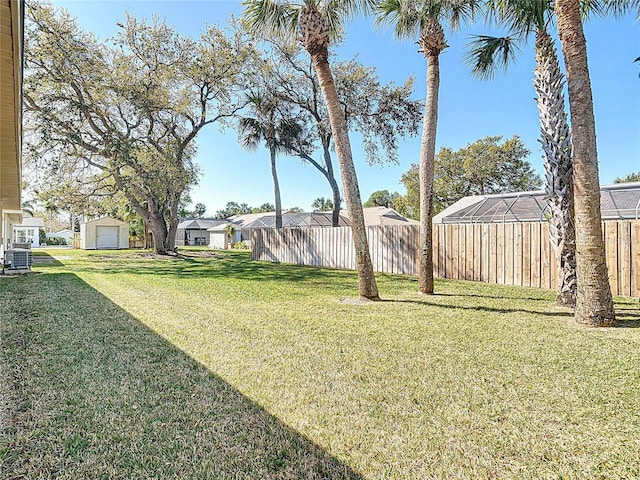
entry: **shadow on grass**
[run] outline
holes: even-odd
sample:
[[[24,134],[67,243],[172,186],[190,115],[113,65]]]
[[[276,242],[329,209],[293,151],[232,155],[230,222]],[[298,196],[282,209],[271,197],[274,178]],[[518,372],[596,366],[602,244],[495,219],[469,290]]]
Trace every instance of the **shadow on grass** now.
[[[524,313],[543,316],[556,317],[569,317],[573,314],[568,311],[551,312],[546,310],[533,310],[514,307],[515,308],[503,308],[489,307],[477,305],[464,306],[457,303],[454,305],[443,304],[426,300],[392,299],[394,300],[382,300],[393,303],[403,303],[421,305],[427,305],[431,307],[437,307],[446,309],[474,311],[492,313],[501,313],[505,314],[512,313]],[[478,296],[481,298],[486,298],[482,296]],[[500,299],[505,297],[496,297]]]
[[[12,393],[11,424],[0,438],[0,478],[130,478],[362,479],[360,475],[250,400],[235,388],[175,347],[73,274],[60,273],[21,278],[11,282],[0,282],[0,361],[5,362],[4,372]]]
[[[262,281],[288,281],[292,282],[317,280],[319,282],[352,286],[356,273],[352,271],[327,269],[298,265],[253,261],[247,252],[223,252],[216,256],[200,257],[182,254],[178,256],[156,257],[150,256],[145,263],[144,256],[138,257],[133,261],[125,255],[93,255],[91,262],[77,262],[72,267],[74,271],[83,272],[99,272],[103,274],[116,274],[168,276],[178,278],[182,277],[197,278],[250,280],[255,281],[258,277]],[[162,267],[158,268],[159,259]]]
[[[640,307],[634,309],[630,308],[616,309],[616,320],[614,323],[613,327],[626,328],[640,328]]]

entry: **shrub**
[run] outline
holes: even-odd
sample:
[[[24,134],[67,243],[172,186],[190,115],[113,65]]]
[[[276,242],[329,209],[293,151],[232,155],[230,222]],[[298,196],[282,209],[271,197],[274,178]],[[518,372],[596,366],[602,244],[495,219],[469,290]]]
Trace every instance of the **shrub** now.
[[[244,241],[240,241],[233,243],[232,246],[233,249],[244,250],[248,250],[249,248]]]
[[[53,245],[66,245],[68,244],[66,239],[61,237],[51,237],[46,239],[46,245],[52,246]]]

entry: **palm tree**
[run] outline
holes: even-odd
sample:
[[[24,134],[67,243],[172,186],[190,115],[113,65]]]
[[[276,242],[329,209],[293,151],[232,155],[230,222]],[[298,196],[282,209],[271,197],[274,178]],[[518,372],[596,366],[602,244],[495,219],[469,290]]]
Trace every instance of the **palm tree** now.
[[[548,1],[504,0],[490,0],[487,5],[489,17],[494,17],[501,24],[507,24],[512,33],[505,37],[477,36],[466,59],[473,67],[472,73],[481,78],[490,78],[499,67],[506,68],[513,59],[518,48],[517,44],[525,39],[531,32],[535,32],[536,67],[534,71],[534,85],[540,122],[540,141],[544,152],[545,186],[549,213],[549,237],[556,255],[559,277],[557,303],[562,306],[574,307],[577,287],[575,248],[575,231],[573,217],[573,199],[572,178],[573,166],[570,130],[566,114],[563,90],[564,80],[553,41],[548,32],[548,26],[553,19],[553,9]]]
[[[27,200],[25,200],[21,205],[21,209],[23,213],[31,217],[34,217],[34,206],[32,202]]]
[[[314,211],[329,211],[333,209],[334,205],[332,201],[331,200],[324,197],[318,197],[312,202],[311,207],[312,207]]]
[[[615,319],[612,296],[608,277],[601,221],[600,194],[595,123],[591,86],[587,60],[586,44],[580,12],[580,0],[556,0],[554,5],[566,69],[574,148],[573,152],[576,238],[577,270],[579,279],[576,299],[575,318],[576,322],[591,326],[605,326],[611,324]]]
[[[248,117],[241,117],[239,121],[239,133],[241,146],[249,151],[255,151],[260,142],[264,141],[270,153],[271,170],[274,188],[276,220],[276,228],[282,228],[282,204],[276,165],[276,157],[279,152],[290,152],[292,141],[300,130],[294,120],[287,118],[283,118],[277,107],[277,100],[266,95],[252,92],[248,94],[247,98],[252,116]]]
[[[343,31],[343,21],[361,11],[366,11],[372,0],[302,0],[298,1],[272,0],[244,0],[244,19],[247,26],[253,33],[264,33],[279,36],[291,36],[296,35],[310,56],[327,108],[342,179],[345,198],[352,228],[359,282],[359,293],[362,298],[379,301],[378,291],[369,250],[361,200],[355,167],[353,161],[347,126],[340,104],[329,62],[329,47],[331,40]]]
[[[380,0],[378,7],[378,20],[380,24],[393,24],[396,35],[401,38],[418,36],[419,51],[424,55],[427,61],[426,87],[427,91],[424,115],[419,166],[420,190],[420,235],[419,292],[431,295],[434,291],[432,232],[434,166],[438,108],[438,99],[440,79],[439,56],[448,47],[442,23],[446,22],[452,29],[457,29],[462,21],[471,19],[481,2],[477,0]]]

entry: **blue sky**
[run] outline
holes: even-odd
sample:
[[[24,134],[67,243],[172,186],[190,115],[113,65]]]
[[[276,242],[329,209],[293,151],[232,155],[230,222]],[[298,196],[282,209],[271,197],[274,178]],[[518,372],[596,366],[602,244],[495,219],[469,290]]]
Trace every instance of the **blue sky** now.
[[[472,78],[462,59],[470,35],[491,33],[485,25],[479,24],[456,32],[447,32],[449,47],[441,56],[441,78],[437,148],[446,147],[457,149],[488,135],[501,135],[507,138],[518,133],[531,153],[528,159],[538,172],[542,173],[541,150],[537,141],[539,127],[532,83],[532,72],[534,67],[533,40],[523,48],[517,62],[506,72],[489,81],[482,81]],[[640,55],[640,25],[631,16],[621,19],[594,19],[585,24],[595,108],[601,184],[611,184],[616,177],[640,170],[640,66],[632,61]],[[234,130],[220,132],[214,124],[202,131],[197,139],[199,150],[197,160],[203,173],[199,184],[191,192],[193,203],[204,202],[210,215],[223,208],[230,200],[256,207],[265,202],[274,203],[268,155],[264,149],[251,154],[240,149]],[[104,39],[116,34],[116,23],[124,20],[125,10],[139,18],[149,18],[155,13],[166,18],[167,23],[183,34],[197,36],[205,24],[225,25],[230,15],[241,16],[241,0],[177,1],[116,0],[104,1],[80,0],[55,0],[53,4],[67,9],[78,18],[82,27]],[[390,31],[376,30],[368,20],[360,19],[350,24],[345,42],[336,50],[339,58],[348,59],[357,54],[360,63],[375,67],[382,81],[401,83],[409,76],[416,77],[415,99],[424,99],[426,64],[413,41],[395,39]],[[405,193],[399,177],[419,158],[419,137],[401,141],[400,165],[370,166],[364,161],[358,136],[352,133],[351,140],[363,202],[374,191],[383,189]],[[278,165],[283,206],[311,210],[310,204],[317,197],[331,198],[330,188],[320,172],[294,158],[279,157]]]

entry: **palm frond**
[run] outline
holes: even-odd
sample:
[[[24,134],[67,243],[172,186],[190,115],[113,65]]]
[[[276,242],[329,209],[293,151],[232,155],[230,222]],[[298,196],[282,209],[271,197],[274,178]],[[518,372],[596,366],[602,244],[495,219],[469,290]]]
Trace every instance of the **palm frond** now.
[[[238,120],[238,128],[239,142],[242,148],[250,152],[255,152],[264,136],[264,129],[262,124],[254,118],[244,117]]]
[[[461,24],[473,20],[484,4],[483,0],[381,0],[377,3],[376,14],[376,23],[377,27],[393,26],[394,32],[398,38],[415,38],[428,23],[434,20],[446,25],[455,30],[459,29]]]
[[[524,38],[531,33],[540,30],[546,29],[549,24],[554,18],[553,6],[550,0],[489,0],[487,3],[487,14],[492,22],[505,27],[515,34],[517,34]]]
[[[513,63],[520,49],[516,42],[515,36],[497,37],[479,35],[471,37],[475,39],[467,44],[468,50],[464,57],[464,61],[472,70],[472,75],[484,80],[493,78],[499,69],[506,70],[509,64]]]
[[[257,36],[274,36],[289,37],[294,35],[300,8],[290,2],[278,0],[243,0],[243,9],[242,23],[249,32]]]
[[[419,35],[421,27],[421,21],[420,16],[413,3],[405,0],[381,0],[377,6],[376,23],[379,27],[388,26],[393,26],[395,35],[399,38],[411,38]]]
[[[636,14],[636,21],[640,21],[640,0],[580,0],[581,12],[584,19],[588,19],[591,15],[602,16],[613,16],[615,19],[621,17],[635,10]]]
[[[484,4],[484,2],[479,0],[450,0],[447,2],[440,2],[442,6],[438,16],[443,20],[447,19],[450,27],[454,30],[459,30],[461,25],[461,24],[474,21],[476,14]]]
[[[305,4],[312,3],[325,18],[328,25],[331,38],[337,38],[343,33],[345,21],[351,20],[361,14],[368,15],[375,5],[377,1],[373,0],[305,0]]]

